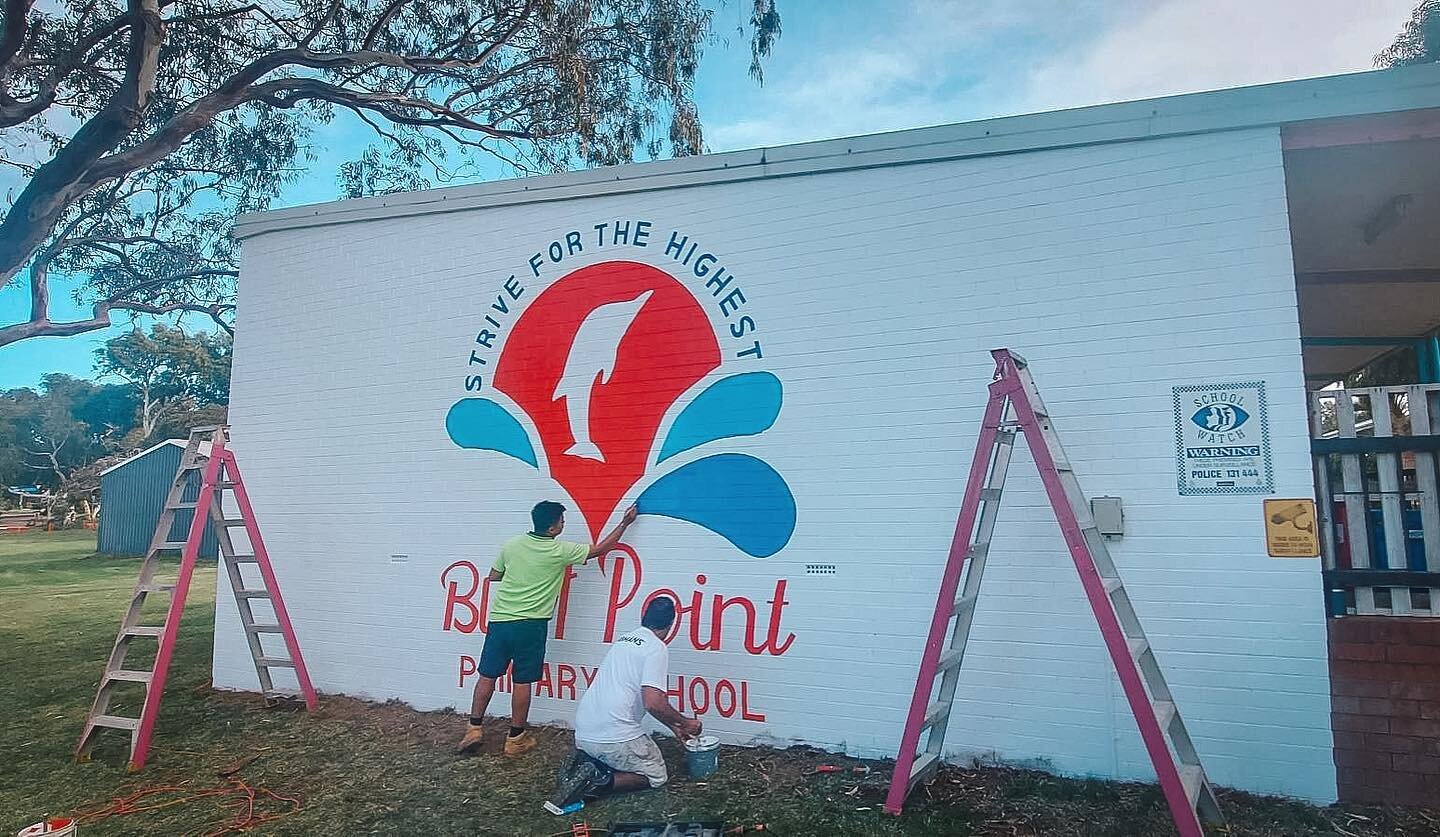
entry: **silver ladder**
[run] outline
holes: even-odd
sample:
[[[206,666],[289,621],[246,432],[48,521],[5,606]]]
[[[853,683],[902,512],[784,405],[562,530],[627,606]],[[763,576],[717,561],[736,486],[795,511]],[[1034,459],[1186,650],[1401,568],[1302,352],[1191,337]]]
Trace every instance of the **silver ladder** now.
[[[996,368],[960,514],[885,807],[888,813],[899,814],[910,791],[938,767],[1016,436],[1024,434],[1064,537],[1179,831],[1183,837],[1204,837],[1200,822],[1224,823],[1219,805],[1156,658],[1122,582],[1024,359],[1006,349],[992,351]],[[926,734],[925,750],[917,752],[920,735]]]
[[[130,733],[130,771],[144,767],[188,591],[207,524],[214,527],[222,563],[228,575],[266,701],[300,697],[311,710],[317,702],[233,453],[227,449],[228,431],[223,427],[197,428],[190,434],[142,566],[74,755],[78,761],[87,761],[101,729],[117,729]],[[138,684],[144,692],[140,717],[111,714],[111,704],[122,684]],[[142,638],[159,641],[152,667],[125,667],[132,643]],[[142,613],[150,595],[168,595],[171,601],[160,625],[142,624]],[[180,551],[178,574],[174,579],[160,579],[161,553]],[[298,686],[296,690],[277,689],[270,671],[274,668],[293,669]],[[169,540],[177,512],[193,511],[186,540]],[[261,646],[260,634],[281,634],[287,656],[268,655]],[[251,550],[244,554],[237,552],[230,530],[242,527],[246,530]],[[252,604],[267,601],[275,618],[268,622],[257,621]],[[223,499],[225,491],[231,491],[239,508],[238,517],[227,516]],[[199,474],[198,498],[188,501],[183,499]],[[256,566],[258,579],[248,580],[241,567]]]

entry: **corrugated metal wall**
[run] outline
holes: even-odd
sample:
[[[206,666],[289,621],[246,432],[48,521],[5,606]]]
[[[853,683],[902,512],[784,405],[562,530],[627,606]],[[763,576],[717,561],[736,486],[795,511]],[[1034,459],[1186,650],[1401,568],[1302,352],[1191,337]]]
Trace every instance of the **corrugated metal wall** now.
[[[98,533],[98,551],[103,554],[143,555],[148,547],[182,454],[182,447],[165,445],[104,475],[101,481],[101,510]],[[168,540],[185,540],[192,517],[192,511],[182,510],[177,513]],[[201,556],[212,558],[218,553],[214,531],[207,529],[201,548]],[[183,500],[195,501],[199,491],[199,473],[192,473]]]

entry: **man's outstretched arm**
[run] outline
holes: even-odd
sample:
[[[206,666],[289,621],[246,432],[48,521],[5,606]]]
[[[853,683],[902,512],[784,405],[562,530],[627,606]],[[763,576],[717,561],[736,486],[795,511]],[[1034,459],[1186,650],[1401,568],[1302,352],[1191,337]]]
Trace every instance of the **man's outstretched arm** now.
[[[590,547],[586,560],[602,556],[610,552],[619,542],[627,528],[634,522],[638,513],[637,507],[632,505],[625,513],[620,523],[606,536],[600,541]]]
[[[669,703],[665,692],[655,687],[643,686],[642,691],[644,706],[649,714],[672,731],[680,739],[692,738],[699,735],[703,726],[696,718],[688,718],[673,708]]]

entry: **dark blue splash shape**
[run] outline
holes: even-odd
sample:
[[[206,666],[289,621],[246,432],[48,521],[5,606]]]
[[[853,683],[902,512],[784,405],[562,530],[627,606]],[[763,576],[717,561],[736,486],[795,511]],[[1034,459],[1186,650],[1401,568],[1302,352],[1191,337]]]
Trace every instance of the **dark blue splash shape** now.
[[[782,405],[782,385],[774,375],[768,372],[754,372],[730,376],[713,383],[682,410],[665,438],[657,462],[706,443],[720,439],[759,434],[774,424]]]
[[[532,444],[523,426],[502,406],[486,398],[470,398],[456,402],[450,409],[446,418],[446,430],[452,441],[461,448],[491,450],[510,456],[538,468],[538,461]]]
[[[661,478],[644,491],[637,502],[639,513],[670,517],[699,525],[724,537],[746,554],[758,558],[768,558],[783,549],[793,534],[796,522],[796,502],[786,483],[774,469],[760,460],[744,454],[727,453],[707,457],[687,464]]]

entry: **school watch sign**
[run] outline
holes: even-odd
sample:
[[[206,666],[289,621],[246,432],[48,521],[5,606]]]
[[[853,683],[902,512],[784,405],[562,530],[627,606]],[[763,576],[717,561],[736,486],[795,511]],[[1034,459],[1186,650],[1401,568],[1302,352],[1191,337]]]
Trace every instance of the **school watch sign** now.
[[[765,560],[783,551],[796,527],[796,503],[783,475],[757,456],[726,450],[727,440],[764,433],[777,421],[783,405],[783,384],[765,365],[764,329],[738,278],[694,234],[635,219],[605,221],[565,231],[525,257],[484,302],[465,361],[464,392],[444,417],[446,432],[456,447],[472,451],[477,472],[496,457],[511,457],[547,476],[568,495],[590,538],[597,541],[631,501],[643,516],[669,517],[709,530],[727,543],[735,560]],[[578,628],[609,642],[635,622],[645,603],[657,595],[672,595],[680,604],[674,639],[701,651],[724,651],[722,635],[738,619],[745,654],[783,656],[796,640],[784,627],[787,580],[778,578],[766,602],[710,590],[705,573],[696,574],[694,591],[648,587],[642,555],[625,543],[599,562],[607,586],[604,624]],[[489,592],[488,566],[463,560],[447,567],[441,577],[445,631],[484,632]],[[745,680],[678,677],[671,697],[687,710],[761,722]],[[536,687],[541,696],[574,700],[596,674],[592,665],[554,661]],[[573,573],[565,581],[552,627],[556,639],[566,638]],[[475,672],[472,657],[460,657],[459,684]]]

